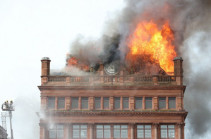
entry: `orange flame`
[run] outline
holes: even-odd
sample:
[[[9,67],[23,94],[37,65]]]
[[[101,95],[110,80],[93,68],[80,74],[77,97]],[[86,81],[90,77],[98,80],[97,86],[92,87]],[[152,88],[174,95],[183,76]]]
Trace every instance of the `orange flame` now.
[[[73,66],[85,71],[89,71],[89,66],[86,65],[86,64],[79,62],[78,61],[75,57],[72,57],[68,59],[67,66],[71,67],[72,66]]]
[[[165,22],[165,23],[160,30],[157,25],[152,21],[148,22],[144,21],[138,24],[133,33],[129,37],[128,44],[129,50],[130,48],[128,55],[127,53],[126,59],[132,62],[136,61],[138,56],[142,56],[144,59],[148,59],[160,65],[160,66],[164,71],[169,72],[173,72],[174,68],[173,58],[176,57],[176,53],[174,49],[175,48],[173,44],[172,45],[172,41],[174,41],[174,35],[170,27],[168,22]]]

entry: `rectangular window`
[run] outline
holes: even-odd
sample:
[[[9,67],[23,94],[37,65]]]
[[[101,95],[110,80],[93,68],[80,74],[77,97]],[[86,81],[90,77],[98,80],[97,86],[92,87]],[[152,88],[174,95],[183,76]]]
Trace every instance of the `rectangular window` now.
[[[122,138],[123,139],[128,138],[128,126],[126,125],[114,125],[114,138]]]
[[[82,97],[81,100],[81,108],[84,109],[88,109],[88,97]]]
[[[159,97],[159,109],[166,109],[166,98],[164,97]]]
[[[127,97],[123,97],[123,109],[129,109],[129,98]]]
[[[73,136],[72,134],[73,138],[74,139],[86,139],[87,137],[87,125],[73,125]]]
[[[64,126],[62,125],[55,125],[55,126],[49,129],[49,138],[52,139],[62,139],[64,136]]]
[[[168,100],[169,109],[176,109],[176,97],[169,97]]]
[[[55,97],[48,97],[48,106],[47,104],[48,108],[49,109],[55,109]]]
[[[110,125],[97,125],[96,128],[96,135],[97,139],[106,139],[111,138],[111,129]]]
[[[58,107],[57,105],[58,109],[65,109],[65,97],[58,97]]]
[[[101,109],[101,98],[99,97],[95,97],[95,102],[94,100],[95,108],[96,109]]]
[[[120,109],[120,97],[115,97],[114,100],[114,108],[116,109]]]
[[[174,125],[161,125],[160,130],[161,128],[161,139],[164,139],[169,138],[174,139],[175,137],[175,129]]]
[[[145,108],[148,109],[152,109],[152,97],[146,97],[145,100]]]
[[[135,100],[135,109],[142,109],[142,97],[136,97]]]
[[[137,125],[137,138],[140,139],[151,139],[151,125]]]
[[[109,97],[104,97],[103,100],[103,109],[109,109]]]
[[[72,97],[71,100],[71,108],[74,109],[78,109],[78,102],[79,98],[77,97]]]

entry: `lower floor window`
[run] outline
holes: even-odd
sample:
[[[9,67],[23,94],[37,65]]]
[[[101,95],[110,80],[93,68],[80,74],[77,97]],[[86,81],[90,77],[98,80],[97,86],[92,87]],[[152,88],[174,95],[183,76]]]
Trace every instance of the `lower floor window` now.
[[[49,128],[49,138],[52,139],[63,139],[64,135],[64,126],[62,125],[54,125],[53,127]]]
[[[137,138],[140,139],[151,139],[151,125],[137,125]]]
[[[96,135],[97,139],[106,139],[111,138],[111,126],[109,125],[96,125]]]
[[[87,137],[87,125],[73,125],[73,139],[86,139]]]
[[[175,126],[173,125],[162,125],[160,126],[161,130],[161,138],[164,139],[174,139],[175,137]]]
[[[126,125],[114,125],[114,138],[128,138],[128,126]]]

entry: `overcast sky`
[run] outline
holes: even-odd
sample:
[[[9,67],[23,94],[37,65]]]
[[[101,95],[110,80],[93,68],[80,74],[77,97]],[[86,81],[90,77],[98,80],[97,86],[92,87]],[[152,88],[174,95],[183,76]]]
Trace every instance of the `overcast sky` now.
[[[63,1],[55,0],[0,0],[0,64],[1,66],[0,71],[1,75],[0,80],[0,105],[6,100],[14,100],[15,106],[15,111],[13,116],[14,136],[15,139],[39,139],[39,119],[35,112],[39,112],[40,100],[40,92],[37,87],[40,83],[41,64],[40,59],[45,56],[49,56],[52,61],[50,66],[54,69],[60,69],[64,67],[65,63],[65,58],[70,48],[71,41],[80,34],[82,34],[87,37],[97,38],[101,33],[105,22],[107,18],[111,18],[116,13],[124,6],[123,0],[61,0]]]
[[[51,69],[60,69],[64,68],[66,55],[69,51],[71,42],[79,35],[82,34],[86,37],[98,38],[102,31],[107,19],[111,18],[121,10],[124,6],[124,0],[45,0],[0,0],[0,71],[1,75],[0,80],[0,105],[6,100],[14,100],[16,110],[13,114],[14,138],[17,139],[39,139],[39,119],[35,112],[39,112],[40,102],[40,92],[37,87],[40,83],[41,64],[40,59],[45,56],[50,57],[51,61]],[[188,134],[187,128],[191,128],[186,123],[186,134]],[[208,135],[202,139],[209,138]]]

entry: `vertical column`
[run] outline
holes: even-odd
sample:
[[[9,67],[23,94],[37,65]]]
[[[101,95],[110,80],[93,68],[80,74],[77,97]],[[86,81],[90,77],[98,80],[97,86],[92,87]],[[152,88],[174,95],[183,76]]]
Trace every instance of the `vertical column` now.
[[[177,85],[182,85],[183,83],[183,69],[182,65],[183,59],[181,57],[178,57],[174,58],[173,62],[174,60],[174,74],[176,77],[176,81]]]
[[[94,139],[94,124],[89,124],[89,139]]]
[[[135,106],[135,102],[134,97],[130,97],[129,100],[129,108],[130,110],[134,110],[136,108],[134,108]]]
[[[124,109],[123,108],[123,97],[121,95],[120,100],[120,110]]]
[[[40,139],[46,139],[46,130],[44,125],[42,124],[40,124]]]
[[[58,97],[55,97],[55,110],[57,110],[58,106]]]
[[[47,97],[45,96],[41,96],[41,110],[45,110],[47,107]]]
[[[177,136],[178,134],[178,139],[184,139],[184,133],[183,135],[184,131],[183,132],[184,128],[184,123],[178,123],[176,124],[177,128],[177,134],[178,132]]]
[[[169,109],[169,101],[167,96],[166,99],[166,109]]]
[[[152,130],[153,134],[152,132],[152,138],[155,139],[159,139],[158,134],[158,129],[159,123],[153,123],[152,127],[153,125],[153,132]]]
[[[145,109],[145,97],[143,97],[142,100],[142,104],[143,108],[141,109]]]
[[[114,97],[110,97],[110,101],[109,102],[110,106],[110,110],[113,110],[114,106]]]
[[[153,108],[154,110],[158,110],[158,97],[153,97]]]
[[[65,124],[64,127],[64,139],[69,139],[70,135],[69,134],[69,124]]]
[[[78,107],[79,105],[78,109],[81,110],[81,97],[79,97],[79,101],[78,104],[79,102]]]
[[[130,131],[131,129],[130,134],[130,139],[135,139],[135,124],[130,124]]]
[[[70,97],[65,97],[65,110],[70,110]]]
[[[103,101],[104,103],[103,97],[101,97],[101,103],[100,101],[101,105],[101,110],[105,109],[104,108]]]
[[[94,108],[94,97],[89,97],[89,110],[93,110]]]

